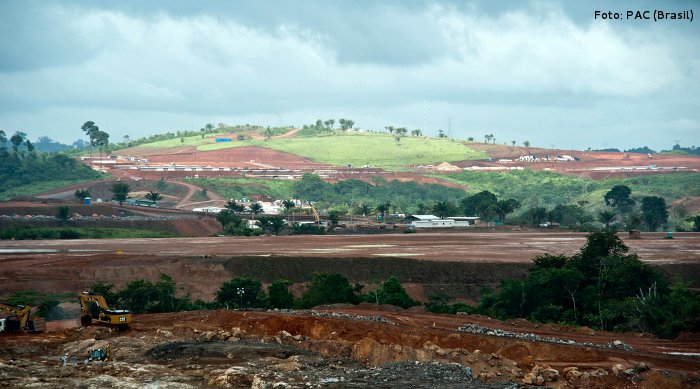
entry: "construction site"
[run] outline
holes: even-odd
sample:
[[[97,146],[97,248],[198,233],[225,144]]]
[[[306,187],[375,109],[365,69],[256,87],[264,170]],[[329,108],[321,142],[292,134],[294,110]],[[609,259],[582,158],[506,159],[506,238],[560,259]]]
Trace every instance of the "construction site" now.
[[[93,311],[94,326],[81,326],[81,319],[46,322],[46,332],[6,333],[0,336],[0,384],[10,387],[291,387],[456,387],[501,388],[532,384],[553,387],[607,387],[680,388],[700,386],[697,334],[686,333],[673,340],[662,340],[643,333],[612,333],[581,327],[531,323],[523,319],[500,321],[477,315],[435,315],[418,306],[407,310],[364,303],[358,306],[342,304],[303,310],[225,310],[133,315],[124,331]],[[233,276],[249,274],[267,283],[282,276],[293,281],[298,291],[314,271],[341,271],[352,282],[366,282],[392,275],[401,277],[410,296],[422,302],[433,292],[475,301],[482,286],[495,286],[501,279],[523,275],[536,254],[573,254],[585,241],[585,233],[472,232],[447,234],[427,233],[390,235],[251,237],[35,241],[29,246],[23,241],[0,242],[0,294],[29,289],[69,293],[87,289],[94,282],[107,280],[119,286],[138,277],[155,281],[160,273],[170,275],[181,287],[180,294],[211,301],[219,285]],[[669,273],[700,279],[697,255],[700,239],[697,234],[678,234],[668,241],[659,233],[623,240],[639,257]],[[104,306],[107,316],[118,314]]]

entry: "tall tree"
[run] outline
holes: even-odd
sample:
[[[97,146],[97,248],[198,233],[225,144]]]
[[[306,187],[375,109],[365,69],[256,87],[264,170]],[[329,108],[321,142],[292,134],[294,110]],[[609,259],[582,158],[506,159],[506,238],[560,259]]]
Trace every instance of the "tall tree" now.
[[[239,214],[245,211],[245,206],[234,201],[229,200],[226,205],[226,208],[236,214]]]
[[[434,204],[434,205],[432,209],[432,212],[434,212],[436,216],[437,216],[443,219],[450,215],[453,212],[454,208],[449,202],[445,201],[439,201]]]
[[[24,137],[21,132],[17,131],[10,139],[10,140],[13,146],[13,151],[18,154],[18,149],[21,144],[23,143]]]
[[[634,204],[634,200],[630,197],[631,193],[631,189],[625,185],[616,185],[609,190],[604,196],[605,203],[612,207],[622,207]]]
[[[666,208],[666,204],[663,198],[655,196],[648,197],[643,197],[641,208],[643,214],[644,220],[650,232],[651,231],[656,231],[658,227],[667,222],[668,218],[668,212]]]
[[[291,211],[295,206],[295,202],[294,201],[290,199],[287,199],[283,201],[282,204],[285,210],[285,212],[288,218]]]
[[[614,220],[616,215],[614,212],[608,210],[604,210],[598,213],[598,220],[602,223],[604,224],[606,229],[609,229],[610,223]]]
[[[110,190],[113,194],[112,199],[117,201],[121,207],[124,201],[125,202],[128,197],[129,193],[131,189],[129,185],[123,182],[116,182],[111,186]]]
[[[391,206],[390,202],[385,202],[380,204],[376,207],[376,211],[380,213],[382,217],[382,220],[385,221],[386,219],[386,214],[389,210]]]
[[[255,215],[259,214],[263,212],[263,207],[260,203],[256,202],[249,206],[249,209],[251,213],[253,220],[255,220]]]
[[[502,224],[505,220],[505,217],[509,214],[513,213],[517,209],[521,207],[521,204],[517,200],[513,199],[506,200],[500,200],[495,203],[494,209],[499,218],[499,219]]]

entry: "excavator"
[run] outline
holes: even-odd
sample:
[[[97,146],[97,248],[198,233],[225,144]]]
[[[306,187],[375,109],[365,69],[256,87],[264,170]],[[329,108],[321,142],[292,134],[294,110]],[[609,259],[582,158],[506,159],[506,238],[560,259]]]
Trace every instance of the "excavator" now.
[[[4,319],[0,319],[0,332],[17,332],[22,331],[26,333],[32,333],[45,332],[46,328],[44,318],[35,316],[31,316],[31,307],[22,305],[17,305],[2,303],[0,301],[0,311],[10,315]]]
[[[126,330],[132,321],[132,313],[128,310],[114,310],[110,309],[103,295],[87,292],[83,292],[78,295],[81,307],[80,325],[85,326],[89,326],[93,324],[99,324],[116,327],[120,330]]]

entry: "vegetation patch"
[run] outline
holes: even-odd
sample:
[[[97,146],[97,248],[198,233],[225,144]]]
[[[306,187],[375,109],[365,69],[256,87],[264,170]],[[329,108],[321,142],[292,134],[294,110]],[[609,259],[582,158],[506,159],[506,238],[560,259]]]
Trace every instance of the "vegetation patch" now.
[[[67,227],[45,227],[23,226],[11,226],[0,230],[0,239],[7,240],[11,239],[18,240],[66,239],[109,239],[132,238],[163,238],[178,237],[179,235],[169,232],[155,230],[123,228],[99,228]]]
[[[279,139],[257,140],[252,139],[243,141],[207,144],[198,147],[199,151],[217,150],[226,148],[246,146],[256,146],[265,147],[302,156],[318,162],[336,165],[347,165],[360,166],[367,165],[375,167],[391,167],[409,164],[430,164],[453,161],[481,159],[487,159],[486,154],[472,149],[457,141],[419,137],[402,137],[398,143],[395,138],[388,134],[332,133],[324,136],[298,137]]]

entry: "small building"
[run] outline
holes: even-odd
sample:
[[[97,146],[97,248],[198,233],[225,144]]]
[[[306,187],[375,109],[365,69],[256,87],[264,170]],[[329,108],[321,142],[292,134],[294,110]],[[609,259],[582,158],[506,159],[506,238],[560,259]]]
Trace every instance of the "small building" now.
[[[451,219],[442,219],[434,215],[410,215],[404,220],[410,222],[410,226],[414,228],[449,228],[454,227],[455,220]]]
[[[461,217],[450,217],[448,218],[454,220],[454,227],[466,227],[471,226],[478,223],[480,219],[480,217],[475,216],[463,217],[459,216]]]
[[[222,138],[217,137],[216,139],[215,137],[215,142],[218,143],[227,142],[231,142],[231,140],[230,138],[226,138],[220,137]]]

